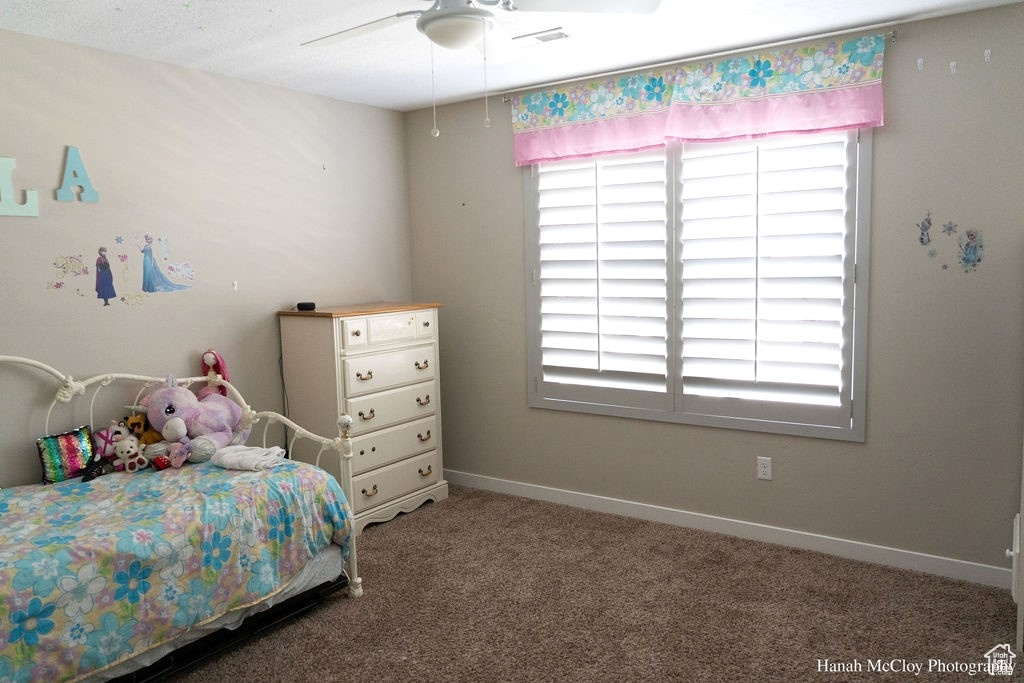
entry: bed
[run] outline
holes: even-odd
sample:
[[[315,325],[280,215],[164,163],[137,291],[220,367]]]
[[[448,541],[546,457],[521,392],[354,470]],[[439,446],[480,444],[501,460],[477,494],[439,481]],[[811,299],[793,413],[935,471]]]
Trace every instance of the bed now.
[[[194,392],[209,386],[240,405],[245,439],[234,448],[260,457],[258,468],[216,459],[173,467],[104,472],[87,482],[72,466],[52,483],[24,484],[0,489],[0,681],[107,680],[126,676],[137,677],[174,662],[175,653],[187,652],[186,661],[196,658],[196,648],[207,642],[224,643],[224,634],[243,632],[253,623],[265,624],[268,615],[308,605],[326,593],[344,589],[352,598],[361,596],[351,508],[351,447],[347,416],[339,416],[339,434],[315,435],[277,412],[252,410],[235,387],[212,369],[207,375],[177,380]],[[26,399],[50,395],[36,444],[26,443],[26,457],[35,457],[47,480],[47,456],[87,462],[77,451],[93,441],[89,425],[106,424],[107,414],[133,409],[166,378],[112,372],[79,380],[37,360],[0,355],[0,388],[11,377],[20,385],[29,376],[49,388]],[[310,441],[318,447],[317,464],[330,457],[343,475],[340,481],[316,465],[293,461],[286,457],[297,441]],[[65,424],[76,411],[64,406],[84,402],[89,424]],[[12,425],[0,425],[4,440],[10,440]]]

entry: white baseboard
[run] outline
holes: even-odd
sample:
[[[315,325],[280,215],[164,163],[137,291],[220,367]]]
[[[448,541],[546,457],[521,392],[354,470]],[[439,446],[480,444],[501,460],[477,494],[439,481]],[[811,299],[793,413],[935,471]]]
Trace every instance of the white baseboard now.
[[[443,474],[450,484],[514,495],[601,512],[637,518],[825,553],[840,557],[922,572],[1009,590],[1011,585],[1011,569],[976,563],[783,528],[583,493],[456,471],[446,468]]]

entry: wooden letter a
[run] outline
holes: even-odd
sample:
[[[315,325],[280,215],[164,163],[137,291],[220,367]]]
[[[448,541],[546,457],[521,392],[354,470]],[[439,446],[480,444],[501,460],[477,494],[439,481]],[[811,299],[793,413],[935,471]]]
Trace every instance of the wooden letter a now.
[[[62,185],[56,192],[56,200],[61,201],[74,201],[73,187],[81,186],[80,201],[87,202],[98,202],[99,195],[92,185],[77,147],[69,146],[67,150]]]

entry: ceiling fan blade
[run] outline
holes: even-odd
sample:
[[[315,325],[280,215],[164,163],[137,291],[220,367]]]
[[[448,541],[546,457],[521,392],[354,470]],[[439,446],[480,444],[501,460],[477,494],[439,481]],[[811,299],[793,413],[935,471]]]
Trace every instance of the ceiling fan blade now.
[[[513,0],[515,9],[526,12],[599,13],[621,13],[625,14],[642,13],[653,13],[658,7],[661,0]]]
[[[418,17],[422,14],[422,10],[412,10],[398,13],[394,15],[378,19],[301,43],[300,46],[317,45],[328,45],[338,41],[350,39],[400,22],[408,17]]]

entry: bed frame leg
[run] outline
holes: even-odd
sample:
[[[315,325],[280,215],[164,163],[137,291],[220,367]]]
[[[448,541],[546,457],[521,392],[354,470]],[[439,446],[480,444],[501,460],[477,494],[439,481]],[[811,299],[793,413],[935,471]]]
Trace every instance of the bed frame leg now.
[[[350,580],[346,589],[347,595],[352,598],[361,598],[363,595],[362,580],[359,576]]]

